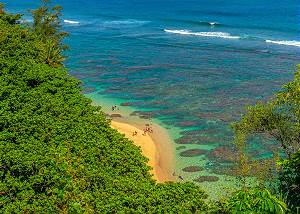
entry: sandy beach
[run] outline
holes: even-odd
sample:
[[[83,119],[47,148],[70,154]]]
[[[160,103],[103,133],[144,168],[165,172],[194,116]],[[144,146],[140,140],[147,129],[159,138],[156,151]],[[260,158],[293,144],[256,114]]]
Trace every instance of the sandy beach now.
[[[115,129],[116,129],[121,133],[125,135],[126,137],[134,142],[134,144],[140,147],[143,155],[149,158],[148,165],[152,167],[151,173],[156,181],[161,183],[163,182],[176,180],[172,175],[173,169],[173,162],[172,151],[170,143],[168,138],[162,129],[162,128],[155,124],[151,124],[151,128],[154,132],[152,133],[147,132],[145,135],[143,129],[140,125],[134,124],[130,124],[126,122],[122,121],[118,121],[112,120],[110,125]],[[135,131],[136,135],[132,136]]]

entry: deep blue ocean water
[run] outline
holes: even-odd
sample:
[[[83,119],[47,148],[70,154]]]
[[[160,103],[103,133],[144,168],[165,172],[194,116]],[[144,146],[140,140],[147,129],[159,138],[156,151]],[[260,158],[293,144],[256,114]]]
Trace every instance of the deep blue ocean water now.
[[[70,69],[70,73],[83,81],[86,92],[91,94],[94,98],[106,96],[142,111],[134,113],[143,117],[153,117],[159,120],[170,129],[175,127],[179,128],[175,142],[178,173],[188,180],[192,180],[201,175],[211,175],[220,177],[221,182],[228,160],[225,156],[231,154],[227,147],[233,139],[229,124],[239,118],[245,106],[267,98],[279,88],[281,84],[291,79],[296,66],[300,61],[299,52],[300,48],[299,27],[299,2],[295,0],[272,1],[268,0],[142,0],[88,0],[52,0],[64,7],[63,28],[71,34],[66,41],[70,46],[69,57],[65,65]],[[24,19],[31,21],[27,9],[38,7],[40,1],[4,0],[9,11],[25,13]],[[269,144],[264,146],[255,145],[251,151],[253,156],[263,157],[268,154],[272,146]],[[180,170],[188,165],[201,165],[205,170],[199,173],[185,173]]]

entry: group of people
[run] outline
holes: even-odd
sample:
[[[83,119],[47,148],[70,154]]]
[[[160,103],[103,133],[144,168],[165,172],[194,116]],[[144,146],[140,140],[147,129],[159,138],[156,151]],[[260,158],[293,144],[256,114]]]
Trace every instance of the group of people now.
[[[147,133],[153,133],[153,131],[152,126],[151,128],[149,124],[146,124],[146,127],[143,129],[144,133],[143,132],[144,137]]]
[[[143,130],[143,134],[141,135],[146,136],[147,133],[153,133],[153,131],[152,126],[151,128],[149,124],[146,124],[146,126]],[[135,130],[132,134],[132,136],[137,136],[138,132],[136,131]]]
[[[114,106],[113,105],[111,109],[113,110],[111,111],[114,111],[118,109],[116,105],[115,105]]]

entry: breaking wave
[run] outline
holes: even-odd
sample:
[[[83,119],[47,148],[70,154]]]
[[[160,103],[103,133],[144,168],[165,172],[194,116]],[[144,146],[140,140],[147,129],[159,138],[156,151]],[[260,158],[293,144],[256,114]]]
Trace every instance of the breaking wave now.
[[[65,19],[64,21],[63,19],[64,23],[69,24],[80,24],[80,22],[76,21],[69,20]]]
[[[286,41],[284,40],[280,41],[268,40],[264,40],[268,43],[271,43],[281,45],[293,46],[300,47],[300,41],[294,41],[296,40],[290,41]]]
[[[238,36],[232,36],[231,34],[223,32],[194,32],[186,30],[174,30],[164,29],[165,32],[170,33],[184,35],[189,35],[205,37],[212,37],[228,39],[240,39],[240,37]]]

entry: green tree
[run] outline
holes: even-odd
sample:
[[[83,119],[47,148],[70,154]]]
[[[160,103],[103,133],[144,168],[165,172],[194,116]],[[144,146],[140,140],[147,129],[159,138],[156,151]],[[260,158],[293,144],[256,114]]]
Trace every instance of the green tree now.
[[[264,181],[262,183],[270,181],[270,176],[278,174],[279,176],[279,186],[287,199],[287,203],[292,207],[299,206],[299,197],[300,193],[299,188],[299,160],[300,138],[300,66],[294,74],[294,79],[283,86],[281,90],[269,101],[265,103],[259,103],[254,106],[250,106],[239,122],[234,123],[233,126],[235,133],[235,143],[241,155],[240,162],[241,169],[247,169],[243,177],[251,176],[255,176],[259,174],[265,177]],[[258,173],[253,166],[254,161],[250,159],[247,155],[246,149],[250,142],[251,137],[261,135],[263,134],[272,137],[273,140],[281,146],[277,153],[282,155],[275,155],[274,161],[265,167],[260,169]],[[257,165],[263,165],[267,160],[256,160],[260,163]],[[286,159],[283,163],[278,165],[279,159]],[[264,143],[262,139],[260,143]]]
[[[220,207],[223,207],[219,211],[219,213],[259,213],[263,214],[267,213],[272,214],[283,214],[288,211],[287,206],[282,198],[279,198],[272,194],[269,190],[260,188],[253,188],[247,189],[248,188],[237,191],[231,197],[223,202]]]
[[[69,34],[62,31],[61,20],[60,18],[62,14],[62,6],[51,6],[50,0],[43,0],[43,5],[36,9],[31,11],[33,16],[34,21],[32,26],[33,30],[37,35],[41,37],[42,41],[46,43],[44,53],[44,57],[45,63],[53,67],[60,67],[65,59],[66,58],[62,55],[62,51],[66,50],[68,47],[62,43],[63,39]]]
[[[281,91],[277,93],[273,99],[266,103],[258,103],[257,105],[248,107],[246,114],[242,118],[239,122],[233,124],[233,126],[236,136],[245,136],[242,138],[244,142],[250,136],[254,134],[259,134],[263,133],[271,136],[279,143],[285,154],[289,157],[297,151],[299,150],[300,146],[300,98],[300,67],[294,76],[294,80],[284,85]]]
[[[300,149],[299,151],[292,155],[292,157],[280,163],[283,167],[283,171],[281,172],[280,181],[280,186],[282,190],[287,198],[287,201],[290,208],[296,212],[297,207],[300,207],[300,155]]]

